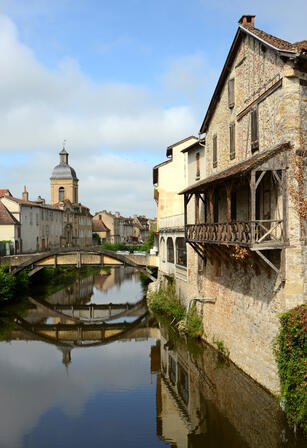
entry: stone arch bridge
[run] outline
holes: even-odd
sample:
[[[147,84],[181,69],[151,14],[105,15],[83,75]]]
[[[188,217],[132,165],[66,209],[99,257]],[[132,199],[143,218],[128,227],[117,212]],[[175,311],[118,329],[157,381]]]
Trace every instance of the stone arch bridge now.
[[[155,257],[147,255],[124,254],[120,254],[116,252],[104,249],[82,248],[77,249],[73,248],[70,249],[63,248],[51,251],[33,254],[24,254],[1,257],[0,264],[4,264],[9,265],[12,274],[15,275],[27,268],[32,267],[29,276],[31,276],[44,267],[76,266],[78,268],[85,266],[108,266],[127,265],[136,268],[143,273],[153,281],[156,280],[149,269],[148,266],[155,266]]]

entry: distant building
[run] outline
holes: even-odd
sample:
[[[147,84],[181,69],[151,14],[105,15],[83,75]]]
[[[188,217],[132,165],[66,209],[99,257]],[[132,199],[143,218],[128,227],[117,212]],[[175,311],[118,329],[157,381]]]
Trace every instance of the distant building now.
[[[29,194],[25,187],[21,199],[14,197],[8,189],[0,189],[0,240],[2,248],[0,254],[11,253],[23,253],[48,250],[60,247],[87,246],[92,244],[92,217],[88,208],[78,202],[78,181],[75,171],[68,165],[68,154],[64,148],[60,153],[60,164],[54,168],[51,178],[51,194],[52,204],[46,204],[44,199],[39,196],[36,201],[29,200]]]
[[[88,208],[78,202],[78,179],[75,171],[68,163],[68,159],[69,155],[64,148],[60,153],[60,163],[54,168],[50,179],[51,189],[51,199],[52,205],[63,211],[63,233],[61,239],[61,246],[71,247],[72,246],[87,246],[92,244],[92,216]]]

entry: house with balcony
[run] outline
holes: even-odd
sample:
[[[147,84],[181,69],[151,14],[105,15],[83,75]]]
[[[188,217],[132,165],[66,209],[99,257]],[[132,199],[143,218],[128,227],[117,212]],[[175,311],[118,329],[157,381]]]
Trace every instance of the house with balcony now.
[[[199,132],[199,140],[187,148],[186,169],[188,184],[178,192],[184,202],[184,236],[187,247],[187,289],[182,297],[187,304],[191,298],[209,298],[213,300],[200,302],[196,307],[203,317],[204,331],[209,342],[222,341],[229,351],[231,359],[247,373],[273,393],[279,390],[279,379],[272,349],[272,342],[279,328],[279,314],[306,301],[307,291],[306,261],[306,194],[307,88],[307,41],[293,43],[287,42],[255,27],[255,15],[244,15],[239,21],[238,28]],[[178,170],[177,177],[181,178],[182,171]],[[166,202],[173,199],[166,196]]]
[[[199,140],[195,137],[191,136],[187,138],[167,147],[166,154],[167,160],[157,165],[153,169],[154,197],[157,204],[157,226],[159,249],[159,275],[173,275],[176,279],[178,284],[183,283],[181,288],[186,288],[187,272],[187,266],[186,245],[184,237],[184,200],[183,196],[178,195],[178,192],[187,187],[188,183],[187,162],[186,164],[187,155],[184,150]]]

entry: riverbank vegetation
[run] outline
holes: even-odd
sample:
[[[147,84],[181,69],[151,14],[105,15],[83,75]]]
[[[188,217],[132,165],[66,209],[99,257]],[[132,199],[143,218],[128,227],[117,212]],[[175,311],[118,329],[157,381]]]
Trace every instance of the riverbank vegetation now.
[[[281,315],[280,319],[281,327],[279,334],[276,339],[274,347],[281,384],[281,390],[282,402],[284,402],[285,411],[288,421],[292,426],[300,428],[307,434],[307,344],[306,340],[307,320],[307,304],[295,308]]]
[[[28,276],[26,271],[21,271],[18,275],[14,276],[9,272],[8,266],[0,266],[0,302],[7,302],[18,296],[24,296],[28,293],[29,281]]]
[[[187,335],[193,338],[199,338],[203,335],[202,321],[201,317],[197,314],[195,306],[192,306],[187,313],[185,306],[179,303],[176,293],[174,282],[168,282],[167,286],[161,287],[159,291],[150,293],[148,297],[148,304],[153,314],[159,319],[159,316],[166,317],[171,324],[171,325],[175,325],[179,332]]]
[[[140,252],[144,252],[149,253],[151,248],[153,248],[154,244],[154,233],[150,233],[146,240],[145,240],[143,244],[139,245],[128,245],[124,243],[112,244],[111,243],[107,241],[102,245],[100,247],[103,249],[115,251],[128,251],[131,253],[135,252],[133,251]]]

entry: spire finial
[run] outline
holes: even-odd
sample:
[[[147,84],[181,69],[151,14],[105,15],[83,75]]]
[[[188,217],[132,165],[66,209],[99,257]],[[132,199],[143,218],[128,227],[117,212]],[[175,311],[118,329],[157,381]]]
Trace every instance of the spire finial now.
[[[64,139],[63,144],[63,149],[66,150],[66,139]]]

